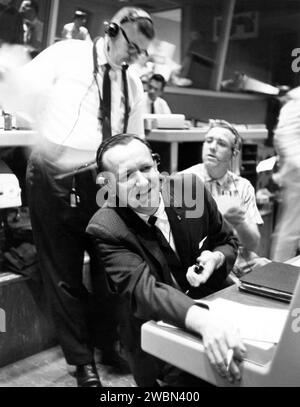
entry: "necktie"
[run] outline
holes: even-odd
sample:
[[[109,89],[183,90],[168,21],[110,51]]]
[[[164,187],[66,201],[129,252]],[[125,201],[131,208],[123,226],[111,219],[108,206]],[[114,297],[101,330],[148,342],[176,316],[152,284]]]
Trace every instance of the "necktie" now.
[[[123,132],[126,133],[127,131],[129,115],[129,102],[128,89],[127,74],[128,64],[124,62],[122,64],[122,77],[124,94],[125,102],[125,110],[124,121]]]
[[[109,64],[105,64],[105,69],[103,79],[103,89],[102,93],[103,105],[103,109],[102,132],[102,141],[106,140],[106,139],[111,137],[111,83],[109,73],[109,72],[111,68]]]
[[[186,279],[184,269],[183,271],[182,265],[179,259],[176,254],[172,249],[168,242],[159,228],[155,225],[157,217],[152,214],[149,218],[148,222],[150,225],[158,243],[159,243],[160,248],[165,257],[170,270],[172,274],[183,291],[186,291],[188,287],[188,283]]]
[[[151,102],[151,112],[149,113],[154,114],[155,113],[154,104],[154,102]]]

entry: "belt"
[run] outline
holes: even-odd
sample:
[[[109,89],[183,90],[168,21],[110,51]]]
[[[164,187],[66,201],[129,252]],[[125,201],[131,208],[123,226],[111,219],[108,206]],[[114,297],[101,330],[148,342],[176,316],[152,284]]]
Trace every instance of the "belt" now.
[[[38,147],[37,153],[38,152],[41,159],[47,162],[54,168],[58,174],[57,178],[63,178],[67,176],[73,175],[90,169],[95,170],[96,168],[96,164],[95,160],[96,156],[96,152],[88,150],[81,150],[67,146],[63,146],[58,144],[53,143],[47,140],[43,140],[43,141]]]

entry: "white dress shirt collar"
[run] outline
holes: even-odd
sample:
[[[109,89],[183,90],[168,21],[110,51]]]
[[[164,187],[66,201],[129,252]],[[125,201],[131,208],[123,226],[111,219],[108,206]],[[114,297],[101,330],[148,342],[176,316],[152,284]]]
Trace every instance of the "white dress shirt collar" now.
[[[98,66],[103,66],[108,63],[111,67],[111,68],[115,70],[117,69],[121,69],[121,67],[115,64],[111,59],[108,53],[108,37],[106,36],[103,38],[99,38],[99,39],[96,44],[96,48],[97,56]]]
[[[165,207],[163,199],[161,193],[160,195],[160,199],[159,206],[153,216],[155,216],[160,220],[167,221],[168,219],[167,215],[165,211]],[[149,217],[150,217],[149,215],[137,212],[136,213],[141,219],[147,223],[148,223]]]

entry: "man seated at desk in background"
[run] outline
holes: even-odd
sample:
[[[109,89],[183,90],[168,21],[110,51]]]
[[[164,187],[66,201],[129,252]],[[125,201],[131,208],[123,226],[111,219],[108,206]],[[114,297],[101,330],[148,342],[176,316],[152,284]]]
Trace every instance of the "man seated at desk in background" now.
[[[240,371],[238,365],[245,351],[237,330],[200,304],[196,304],[187,294],[189,286],[185,276],[187,268],[197,261],[202,263],[205,280],[199,290],[199,296],[211,292],[221,287],[236,258],[237,241],[229,225],[222,217],[214,201],[199,178],[192,175],[185,175],[163,178],[160,174],[148,143],[131,134],[121,134],[101,143],[97,153],[97,164],[104,186],[97,197],[98,205],[102,206],[104,198],[107,202],[91,219],[86,231],[95,238],[111,286],[123,300],[120,334],[129,364],[138,386],[154,386],[157,378],[170,385],[200,385],[198,379],[158,360],[142,351],[141,346],[141,325],[148,320],[163,321],[191,331],[202,336],[208,358],[220,374],[232,381],[240,379]],[[234,356],[233,363],[226,369],[227,351],[233,348]]]
[[[153,74],[150,78],[148,84],[147,92],[144,93],[143,108],[145,114],[171,114],[171,111],[166,101],[161,97],[163,93],[166,82],[163,76],[159,74]]]
[[[62,33],[61,35],[62,39],[74,39],[91,41],[91,38],[87,28],[84,25],[86,24],[87,18],[87,14],[84,12],[80,10],[76,10],[73,18],[73,22],[65,24],[63,28]]]
[[[248,272],[255,266],[264,264],[269,261],[264,258],[260,258],[255,252],[258,247],[260,239],[260,233],[258,227],[263,221],[256,205],[255,192],[253,187],[247,179],[240,176],[231,171],[234,157],[238,154],[241,146],[241,137],[236,129],[229,123],[223,120],[211,120],[209,129],[205,136],[202,152],[202,157],[203,163],[195,165],[181,172],[195,174],[201,178],[217,203],[219,209],[225,218],[232,226],[235,230],[241,244],[239,248],[238,257],[234,266],[233,271],[239,277]],[[191,284],[197,286],[203,276],[195,274],[191,268],[188,273],[188,279]]]

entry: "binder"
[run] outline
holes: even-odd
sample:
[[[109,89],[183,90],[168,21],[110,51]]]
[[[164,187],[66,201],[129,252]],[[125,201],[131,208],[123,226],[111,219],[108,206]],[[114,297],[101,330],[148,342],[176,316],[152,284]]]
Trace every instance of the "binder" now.
[[[240,278],[240,282],[239,289],[246,292],[267,297],[286,302],[290,302],[300,273],[300,268],[289,264],[278,262],[272,262],[260,267],[256,267],[253,271]]]

